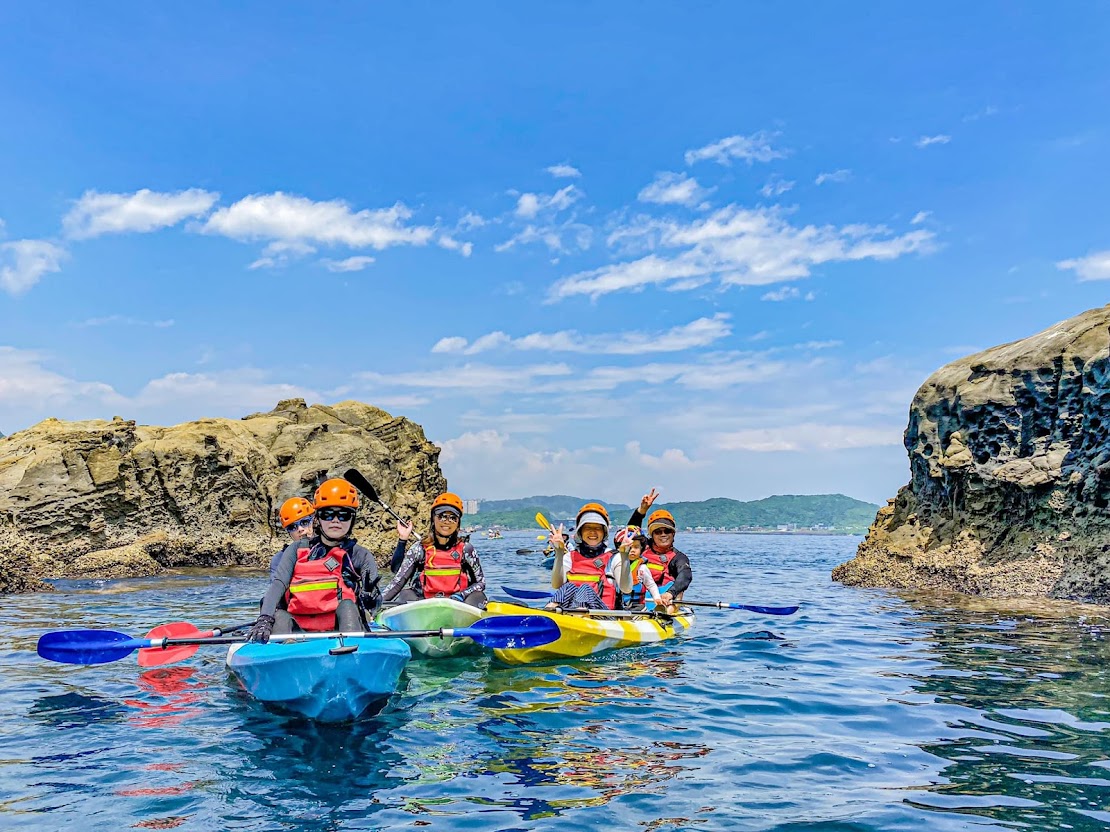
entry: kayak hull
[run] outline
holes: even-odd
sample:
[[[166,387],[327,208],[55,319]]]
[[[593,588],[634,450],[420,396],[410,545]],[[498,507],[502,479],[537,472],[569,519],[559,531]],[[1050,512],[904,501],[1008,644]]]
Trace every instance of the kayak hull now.
[[[258,700],[321,722],[339,722],[354,719],[369,711],[379,710],[396,690],[400,676],[411,656],[409,647],[401,639],[385,638],[334,639],[326,638],[316,640],[234,644],[229,648],[227,665],[246,691]]]
[[[559,626],[562,636],[553,642],[535,647],[495,649],[494,654],[498,660],[511,664],[519,664],[589,656],[609,650],[661,642],[672,638],[693,626],[695,615],[687,608],[680,608],[680,614],[672,618],[648,616],[633,616],[614,618],[551,612],[529,608],[516,604],[491,601],[486,608],[489,615],[520,614],[527,608],[529,614],[552,618]]]
[[[469,627],[483,617],[483,610],[452,598],[432,598],[414,601],[383,610],[377,616],[374,622],[388,629],[398,631]],[[445,658],[478,652],[479,648],[471,638],[416,637],[404,639],[411,649],[414,656],[430,658]]]

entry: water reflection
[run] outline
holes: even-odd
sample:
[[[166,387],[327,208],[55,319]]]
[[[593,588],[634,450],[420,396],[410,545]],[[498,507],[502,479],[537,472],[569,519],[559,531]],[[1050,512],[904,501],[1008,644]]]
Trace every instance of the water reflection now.
[[[909,800],[933,811],[971,813],[1005,823],[1043,829],[1105,829],[1099,815],[1110,811],[1110,707],[1105,669],[1110,661],[1110,645],[1104,636],[1105,610],[1051,602],[1021,603],[917,595],[909,597],[917,611],[917,621],[931,626],[926,640],[938,664],[918,674],[914,688],[951,707],[950,735],[922,745],[923,750],[949,761],[943,769],[944,780]]]

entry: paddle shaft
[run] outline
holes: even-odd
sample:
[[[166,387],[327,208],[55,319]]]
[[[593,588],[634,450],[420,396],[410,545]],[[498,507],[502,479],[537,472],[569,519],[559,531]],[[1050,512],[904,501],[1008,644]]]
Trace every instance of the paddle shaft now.
[[[369,499],[379,505],[391,515],[400,523],[410,526],[411,522],[400,515],[389,505],[381,499],[373,485],[356,469],[351,468],[344,473],[344,478],[353,485]],[[406,550],[419,542],[421,536],[417,536],[406,542]]]

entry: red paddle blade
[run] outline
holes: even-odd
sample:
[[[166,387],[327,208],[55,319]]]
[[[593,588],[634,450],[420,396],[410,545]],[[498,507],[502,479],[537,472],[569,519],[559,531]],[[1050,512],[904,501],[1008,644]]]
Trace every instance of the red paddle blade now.
[[[165,649],[157,648],[143,648],[138,651],[138,664],[142,667],[152,667],[170,664],[192,657],[199,650],[199,645],[177,645]],[[160,638],[207,637],[213,635],[212,631],[202,632],[189,622],[174,622],[156,627],[147,633],[147,638]]]

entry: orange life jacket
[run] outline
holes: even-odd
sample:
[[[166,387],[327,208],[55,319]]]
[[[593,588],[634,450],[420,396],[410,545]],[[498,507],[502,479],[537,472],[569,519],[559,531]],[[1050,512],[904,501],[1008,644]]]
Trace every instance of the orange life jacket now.
[[[425,598],[444,597],[464,591],[469,585],[469,577],[463,570],[463,557],[466,543],[460,539],[451,549],[445,550],[437,549],[433,544],[425,548],[425,563],[421,581]]]
[[[341,547],[334,547],[322,558],[309,560],[311,549],[306,547],[297,550],[297,559],[289,586],[285,596],[286,609],[303,630],[314,631],[325,631],[334,630],[336,626],[336,611],[340,600],[356,600],[354,592],[343,579],[342,572],[346,551]]]
[[[576,548],[570,551],[570,569],[567,575],[567,580],[578,585],[593,585],[595,590],[602,602],[609,609],[616,609],[617,604],[616,585],[608,571],[609,563],[614,555],[613,551],[605,551],[601,556],[594,558],[587,558]]]

